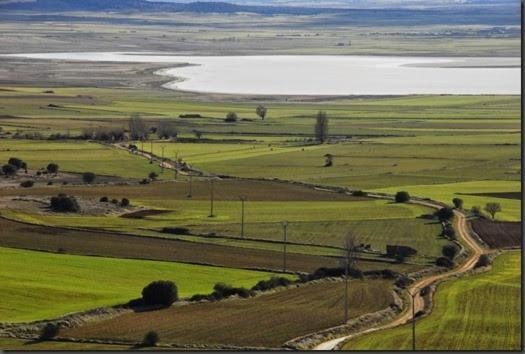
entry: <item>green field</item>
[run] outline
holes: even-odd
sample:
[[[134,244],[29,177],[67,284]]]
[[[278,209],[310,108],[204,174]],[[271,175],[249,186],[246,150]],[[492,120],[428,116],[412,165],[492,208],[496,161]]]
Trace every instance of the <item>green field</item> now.
[[[439,286],[435,295],[434,307],[430,316],[417,322],[416,331],[416,349],[421,350],[521,350],[521,304],[520,267],[521,253],[512,251],[498,256],[489,272],[449,281]],[[359,337],[345,344],[344,350],[410,350],[412,345],[411,326],[404,326]]]
[[[488,195],[471,195],[469,194],[485,193],[521,192],[521,183],[518,181],[487,180],[483,181],[464,182],[439,185],[426,185],[404,186],[402,189],[408,191],[411,195],[430,198],[452,204],[452,199],[457,197],[463,199],[465,208],[469,208],[473,206],[478,206],[482,208],[489,202],[496,202],[501,204],[502,211],[496,214],[496,219],[507,221],[517,221],[521,220],[521,200],[517,199],[499,198]],[[375,191],[387,193],[395,193],[396,188],[383,188]]]
[[[234,285],[250,287],[260,280],[269,278],[271,273],[226,268],[195,265],[179,263],[65,255],[12,249],[0,248],[0,276],[3,292],[3,300],[0,306],[0,322],[20,322],[54,318],[67,313],[86,310],[102,306],[121,304],[141,296],[142,287],[155,280],[171,280],[176,282],[181,297],[187,297],[197,293],[209,293],[215,283],[223,281]]]
[[[436,257],[441,255],[441,247],[448,241],[440,236],[441,227],[438,223],[420,218],[421,215],[433,213],[432,209],[418,205],[394,203],[383,200],[362,200],[344,196],[335,201],[337,194],[324,192],[310,192],[310,200],[304,200],[304,191],[293,189],[287,191],[286,185],[281,185],[279,189],[259,183],[260,192],[266,190],[268,197],[264,198],[253,196],[245,203],[245,237],[252,240],[282,241],[282,220],[288,220],[288,241],[304,245],[342,247],[344,236],[349,232],[355,235],[359,243],[370,244],[374,250],[384,253],[388,244],[412,245],[424,257]],[[187,188],[185,181],[129,188],[127,193],[125,187],[88,187],[83,189],[76,187],[66,187],[61,189],[72,194],[88,196],[97,200],[106,193],[121,193],[118,197],[126,196],[131,199],[133,205],[139,205],[149,209],[162,209],[165,213],[138,218],[124,218],[117,215],[97,216],[69,214],[37,213],[20,210],[4,210],[3,215],[26,222],[56,226],[93,228],[147,235],[154,231],[154,236],[175,237],[157,232],[166,227],[187,227],[193,235],[212,235],[240,238],[241,220],[240,203],[231,199],[246,190],[242,183],[234,184],[230,182],[218,183],[215,188],[214,217],[209,218],[210,204],[205,198],[209,187],[204,183],[194,184],[195,198],[189,199],[181,195]],[[302,249],[291,248],[290,251],[319,254],[335,254],[335,250],[302,247]],[[277,244],[250,243],[250,247],[280,250],[282,246]],[[204,242],[230,242],[215,238],[199,239],[192,236],[188,240]],[[33,193],[55,193],[54,189],[42,188]],[[288,193],[287,200],[279,200],[279,193]],[[30,189],[22,193],[32,194]]]
[[[44,168],[51,162],[58,164],[61,171],[74,172],[94,172],[95,174],[115,176],[126,178],[146,178],[151,171],[160,172],[160,168],[156,165],[132,155],[127,152],[96,143],[81,141],[62,141],[28,140],[0,139],[0,158],[1,164],[7,163],[8,158],[16,157],[26,161],[30,169],[36,169]]]

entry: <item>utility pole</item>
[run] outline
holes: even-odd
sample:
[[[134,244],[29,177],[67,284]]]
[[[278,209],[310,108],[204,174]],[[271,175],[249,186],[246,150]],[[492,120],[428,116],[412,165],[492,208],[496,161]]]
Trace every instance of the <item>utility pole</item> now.
[[[214,217],[214,178],[210,179],[210,213],[209,217]]]
[[[348,286],[349,260],[349,256],[347,252],[347,256],[345,258],[345,283],[344,302],[344,321],[345,325],[347,323],[349,319],[348,306]]]
[[[424,296],[427,288],[419,289],[421,288],[415,288],[413,292],[410,294],[412,299],[412,350],[415,351],[416,349],[416,322],[415,303],[415,298],[419,295]]]
[[[154,163],[153,162],[153,140],[150,140],[150,164]]]
[[[288,223],[287,221],[283,221],[281,224],[283,228],[283,272],[286,272],[287,264],[287,231]]]
[[[189,192],[187,196],[188,198],[192,198],[192,175],[190,172],[189,177]]]
[[[241,238],[244,238],[244,202],[246,201],[247,197],[245,196],[240,196],[241,206]]]
[[[176,152],[173,168],[174,170],[174,179],[177,179],[178,175],[178,152]]]
[[[162,153],[161,154],[161,173],[165,172],[164,171],[164,151],[165,147],[163,145],[161,148]]]

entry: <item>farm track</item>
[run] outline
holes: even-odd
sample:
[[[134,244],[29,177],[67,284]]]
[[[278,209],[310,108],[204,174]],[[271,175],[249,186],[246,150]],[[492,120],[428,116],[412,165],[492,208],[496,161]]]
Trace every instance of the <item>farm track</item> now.
[[[361,335],[385,329],[396,327],[409,322],[412,318],[412,313],[408,309],[412,307],[412,301],[414,301],[414,313],[425,310],[425,299],[420,295],[420,290],[437,282],[459,274],[464,273],[472,269],[481,255],[485,252],[470,233],[469,227],[467,227],[465,215],[455,209],[455,225],[460,237],[472,252],[466,261],[457,268],[448,272],[429,276],[419,280],[410,286],[407,290],[410,300],[402,314],[393,321],[386,324],[371,328],[349,335],[330,340],[319,344],[312,349],[317,350],[332,350],[336,349],[338,345],[347,340],[355,337]],[[412,200],[413,203],[437,209],[445,206],[441,203],[429,200]],[[370,197],[382,199],[392,199],[391,196],[379,194],[370,195]],[[175,164],[164,162],[164,167],[167,168],[176,168]],[[159,158],[154,155],[141,152],[142,156],[149,158]],[[313,189],[323,187],[311,185]],[[327,192],[334,189],[326,187]],[[202,175],[202,171],[195,171]],[[307,186],[307,183],[299,183]],[[282,181],[285,182],[293,183],[289,181]]]
[[[460,237],[473,253],[457,268],[448,272],[430,276],[417,281],[407,288],[409,295],[415,295],[413,299],[409,296],[409,301],[404,312],[393,321],[386,324],[371,328],[355,333],[327,341],[317,345],[312,349],[317,350],[332,350],[336,349],[338,345],[350,339],[366,334],[395,327],[408,323],[412,318],[412,311],[408,310],[412,307],[412,301],[414,301],[414,307],[416,315],[419,311],[423,311],[425,307],[425,300],[420,294],[420,290],[437,282],[437,281],[444,280],[452,276],[467,272],[474,267],[479,257],[485,252],[482,248],[472,237],[469,232],[464,214],[455,210],[455,223]],[[419,201],[417,203],[435,207],[440,207],[440,205]]]

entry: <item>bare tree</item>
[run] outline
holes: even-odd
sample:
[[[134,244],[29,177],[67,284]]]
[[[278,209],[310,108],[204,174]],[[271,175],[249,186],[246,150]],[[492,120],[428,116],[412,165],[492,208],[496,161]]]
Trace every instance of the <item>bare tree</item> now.
[[[327,140],[328,136],[328,123],[329,123],[327,114],[323,111],[319,111],[316,118],[315,131],[315,136],[317,140],[321,143],[323,143]]]
[[[166,138],[167,139],[172,138],[176,138],[178,134],[175,123],[174,121],[166,120],[160,120],[157,126],[157,134],[160,139]]]
[[[138,115],[137,114],[133,114],[130,118],[129,122],[129,126],[130,138],[133,140],[142,140],[147,139],[148,133],[146,125],[143,119]]]
[[[258,105],[256,109],[256,114],[263,120],[264,120],[267,114],[267,108],[261,105]]]
[[[493,202],[489,202],[491,203],[487,203],[484,209],[484,210],[490,214],[493,220],[495,219],[495,214],[498,212],[502,211],[501,204],[499,203]]]
[[[343,267],[345,272],[345,276],[344,305],[344,323],[348,323],[347,322],[349,318],[348,309],[348,287],[349,271],[356,268],[357,263],[358,259],[357,256],[356,247],[357,243],[356,238],[352,233],[348,232],[345,236],[343,246],[342,259]]]

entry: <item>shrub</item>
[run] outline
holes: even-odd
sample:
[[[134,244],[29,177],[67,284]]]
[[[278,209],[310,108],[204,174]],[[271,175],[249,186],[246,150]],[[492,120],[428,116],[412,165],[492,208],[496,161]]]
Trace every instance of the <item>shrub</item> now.
[[[452,268],[454,266],[454,262],[448,258],[446,257],[438,257],[436,261],[436,265],[442,267]]]
[[[151,180],[156,180],[158,178],[158,174],[155,172],[150,172],[148,176]]]
[[[451,220],[454,216],[454,212],[452,208],[448,207],[445,207],[440,209],[435,212],[436,217],[442,222]]]
[[[2,171],[4,175],[8,176],[12,176],[16,174],[17,170],[17,169],[14,165],[8,164],[6,164],[2,166]]]
[[[143,340],[142,344],[145,346],[156,346],[156,345],[159,341],[159,337],[156,331],[150,331],[148,332],[147,332],[143,339]]]
[[[359,190],[357,190],[352,192],[352,196],[361,197],[365,197],[367,196],[367,192]]]
[[[472,214],[476,216],[480,216],[481,214],[481,208],[478,206],[472,206],[471,211]]]
[[[161,231],[162,233],[179,234],[184,235],[189,234],[189,229],[182,227],[163,227]]]
[[[23,168],[24,168],[24,163],[26,167],[27,166],[24,162],[24,161],[18,158],[13,157],[9,158],[8,163],[9,165],[13,165],[17,170]]]
[[[25,181],[24,181],[20,183],[20,186],[26,188],[28,188],[33,187],[34,183],[33,181],[29,180]]]
[[[290,285],[293,282],[287,278],[281,277],[274,277],[276,276],[272,277],[268,280],[263,280],[259,281],[256,285],[252,287],[252,290],[264,291],[272,289],[277,287]]]
[[[148,179],[145,178],[143,179],[138,183],[144,185],[146,184],[149,184],[150,183]]]
[[[406,276],[401,276],[394,284],[400,288],[405,288],[411,284],[412,284],[414,280],[413,279]]]
[[[457,239],[455,230],[451,224],[446,224],[444,227],[442,232],[443,236],[444,236],[451,240],[455,240]]]
[[[405,256],[406,257],[413,256],[417,254],[417,250],[413,248],[408,246],[394,245],[387,245],[386,248],[386,254],[391,257],[402,257],[404,261]]]
[[[52,181],[48,181],[47,184],[48,185],[53,185],[53,182]]]
[[[142,291],[142,297],[145,305],[157,305],[170,306],[174,302],[178,300],[178,292],[177,287],[175,283],[171,281],[154,281],[146,286]]]
[[[453,243],[454,244],[448,244],[443,246],[442,249],[442,255],[452,260],[457,256],[460,250],[459,246]]]
[[[452,201],[456,209],[462,209],[463,205],[463,200],[459,198],[453,198],[453,200]]]
[[[119,203],[118,199],[114,198],[111,200],[111,203],[116,205],[117,204]]]
[[[57,336],[60,328],[58,324],[52,323],[47,323],[42,329],[39,337],[41,341],[42,340],[45,340],[53,338]]]
[[[68,196],[64,194],[59,194],[58,196],[52,197],[50,205],[52,210],[56,212],[75,212],[75,213],[80,211],[80,207],[76,199],[72,196]]]
[[[86,172],[82,174],[82,179],[84,183],[89,184],[93,183],[95,181],[96,177],[96,176],[94,173],[90,172]]]
[[[179,118],[200,118],[203,117],[199,114],[195,114],[191,113],[189,114],[179,114]]]
[[[51,174],[57,174],[59,169],[59,166],[55,163],[49,163],[46,168],[47,172]]]
[[[226,115],[225,122],[236,122],[238,118],[236,113],[234,112],[230,112]]]
[[[400,191],[396,193],[395,198],[395,202],[400,203],[404,203],[409,201],[410,200],[410,196],[408,192],[404,191]]]
[[[130,202],[129,199],[125,198],[122,198],[121,203],[120,201],[120,205],[123,207],[125,207],[129,206]]]
[[[483,254],[484,255],[481,255],[475,265],[475,268],[484,267],[488,266],[491,264],[491,260],[490,259],[487,255]]]
[[[102,202],[107,203],[109,200],[107,196],[104,196],[100,198],[100,202]]]
[[[212,294],[214,298],[218,300],[229,297],[235,295],[237,295],[241,297],[246,298],[252,295],[250,291],[244,287],[236,288],[224,283],[216,283],[213,289],[214,289],[213,293]]]

